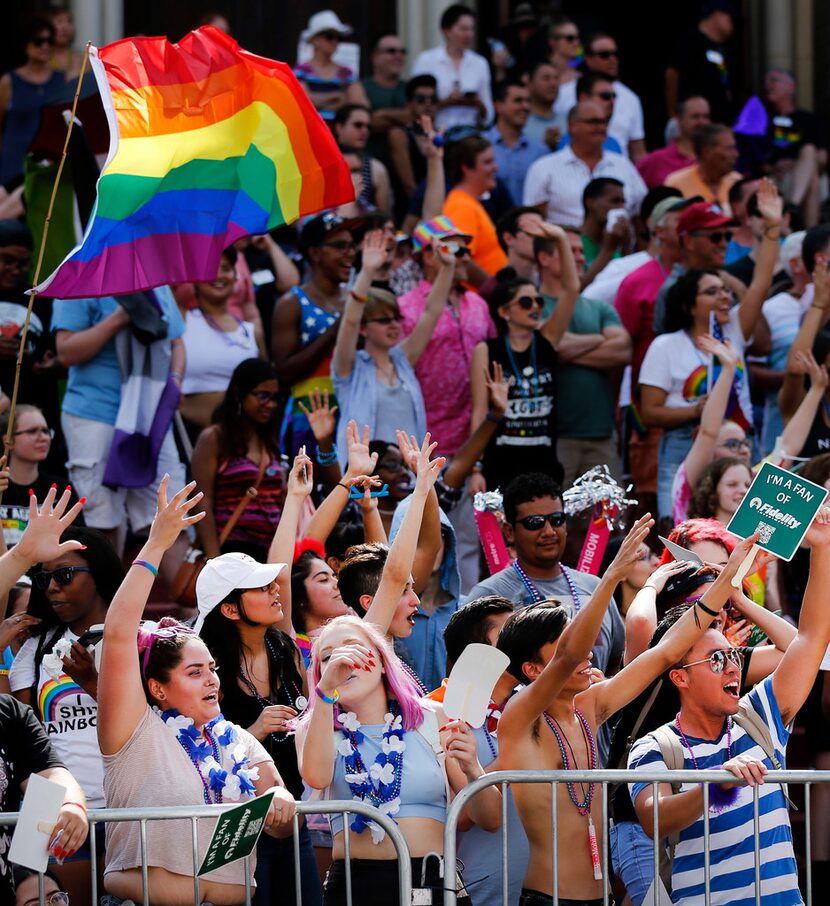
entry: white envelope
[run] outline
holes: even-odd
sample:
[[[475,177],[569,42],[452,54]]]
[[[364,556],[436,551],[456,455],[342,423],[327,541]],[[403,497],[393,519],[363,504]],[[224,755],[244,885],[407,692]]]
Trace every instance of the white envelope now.
[[[48,780],[37,774],[32,774],[29,778],[27,787],[14,833],[8,855],[8,861],[42,873],[47,869],[49,856],[48,844],[66,794],[66,787]]]
[[[479,727],[483,725],[494,687],[510,663],[508,656],[493,646],[474,642],[466,647],[455,664],[449,678],[445,691],[443,706],[444,711],[449,718],[463,720],[473,727]]]

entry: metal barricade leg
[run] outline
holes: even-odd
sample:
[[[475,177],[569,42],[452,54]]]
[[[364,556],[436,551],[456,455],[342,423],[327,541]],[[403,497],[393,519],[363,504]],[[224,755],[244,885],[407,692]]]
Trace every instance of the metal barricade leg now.
[[[295,883],[295,894],[297,906],[302,906],[302,886],[301,871],[299,830],[299,816],[295,813],[293,820],[293,847],[294,861]]]
[[[501,784],[502,804],[502,826],[501,830],[502,848],[502,888],[503,906],[509,906],[508,852],[507,824],[508,808],[507,796],[508,794],[508,786],[505,782]]]

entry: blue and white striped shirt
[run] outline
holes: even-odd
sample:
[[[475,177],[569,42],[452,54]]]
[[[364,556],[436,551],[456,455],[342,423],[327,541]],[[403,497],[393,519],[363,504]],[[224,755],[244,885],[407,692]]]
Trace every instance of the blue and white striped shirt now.
[[[741,787],[734,805],[716,815],[710,811],[710,859],[711,903],[715,906],[755,906],[755,876],[753,811],[753,796],[750,787]],[[760,870],[762,903],[766,906],[797,906],[803,902],[798,886],[798,877],[786,801],[779,784],[763,784],[759,792],[759,815],[761,858]],[[702,817],[681,832],[675,852],[672,875],[673,903],[688,906],[704,902],[704,822]],[[777,757],[785,768],[785,751],[792,727],[783,725],[770,676],[745,696],[769,726]],[[686,735],[700,770],[718,770],[727,759],[727,735],[725,731],[716,742]],[[657,741],[650,735],[636,742],[629,755],[628,768],[652,772],[666,769]],[[770,770],[773,766],[761,747],[740,727],[733,725],[731,755],[748,754],[764,762]],[[650,783],[630,783],[632,802],[645,789],[650,788]],[[695,765],[684,744],[684,770],[695,770]],[[679,733],[673,723],[667,727],[679,737]],[[693,789],[693,784],[683,784],[681,791]]]

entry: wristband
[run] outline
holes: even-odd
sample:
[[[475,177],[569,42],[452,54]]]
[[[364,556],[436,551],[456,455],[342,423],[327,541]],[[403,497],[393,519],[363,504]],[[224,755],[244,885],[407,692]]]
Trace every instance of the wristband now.
[[[317,448],[316,457],[318,463],[323,466],[329,466],[337,462],[338,456],[338,452],[336,444],[335,444],[330,452],[324,452]]]
[[[87,807],[83,803],[74,801],[63,802],[62,807],[69,806],[75,806],[80,808],[86,816],[87,811]]]
[[[340,697],[338,690],[333,690],[331,697],[327,696],[320,688],[318,684],[315,688],[315,693],[321,700],[327,704],[332,705],[336,704]]]
[[[347,490],[347,493],[350,493],[350,487],[342,482],[338,482],[336,486],[344,489]]]
[[[720,612],[713,610],[707,606],[699,598],[695,603],[707,614],[715,618],[720,617]]]
[[[178,379],[180,383],[183,379],[183,374],[180,372],[170,370],[169,375],[171,378]]]
[[[362,296],[351,290],[350,295],[355,301],[361,304],[365,304],[368,300],[368,295]]]
[[[485,419],[495,424],[499,424],[503,420],[504,416],[497,416],[488,411],[485,416]]]
[[[132,565],[144,567],[152,573],[154,577],[158,577],[158,568],[152,564],[143,560],[137,559],[132,562]]]

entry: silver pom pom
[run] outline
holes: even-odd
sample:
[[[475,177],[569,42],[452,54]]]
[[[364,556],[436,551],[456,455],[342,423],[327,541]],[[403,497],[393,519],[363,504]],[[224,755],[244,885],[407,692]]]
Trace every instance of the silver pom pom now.
[[[603,464],[594,467],[577,479],[571,487],[563,493],[564,509],[567,515],[572,516],[598,510],[605,515],[610,528],[625,528],[623,517],[628,505],[636,505],[638,501],[626,498],[626,494],[631,491],[633,486],[623,489],[612,477],[607,465]]]
[[[497,490],[495,491],[478,492],[474,495],[473,504],[475,510],[479,512],[488,512],[501,513],[503,510],[503,500],[501,492]]]

